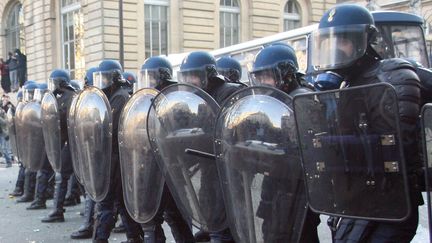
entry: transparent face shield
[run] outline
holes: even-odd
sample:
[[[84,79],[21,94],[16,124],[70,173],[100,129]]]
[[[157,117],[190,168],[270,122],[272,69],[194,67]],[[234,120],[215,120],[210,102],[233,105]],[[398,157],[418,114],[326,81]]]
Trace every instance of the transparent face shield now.
[[[208,82],[206,72],[201,70],[182,70],[184,71],[179,71],[177,76],[179,81],[179,83],[184,83],[188,84],[193,85],[202,89],[206,88]]]
[[[141,89],[146,88],[156,88],[160,83],[159,71],[155,69],[143,69],[138,72],[138,79],[136,83],[134,83],[133,92],[135,92]]]
[[[43,89],[35,89],[34,92],[34,101],[41,102],[44,95],[47,90]]]
[[[58,88],[56,84],[57,83],[55,79],[51,78],[47,81],[48,90],[52,91],[53,92]]]
[[[262,69],[251,72],[249,77],[252,86],[257,86],[278,87],[281,82],[279,73],[278,75],[274,69],[275,68],[262,68]]]
[[[25,102],[29,102],[33,100],[34,96],[34,91],[36,90],[30,90],[24,89],[23,92],[23,101]]]
[[[100,72],[94,72],[93,75],[93,86],[94,86],[100,89],[104,89],[111,86],[113,83],[113,71],[107,71],[103,72],[99,71]]]
[[[347,26],[339,26],[315,30],[312,34],[312,40],[313,46],[311,51],[312,59],[312,65],[318,70],[327,70],[343,68],[350,65],[365,54],[367,46],[367,31],[368,25],[349,25]]]

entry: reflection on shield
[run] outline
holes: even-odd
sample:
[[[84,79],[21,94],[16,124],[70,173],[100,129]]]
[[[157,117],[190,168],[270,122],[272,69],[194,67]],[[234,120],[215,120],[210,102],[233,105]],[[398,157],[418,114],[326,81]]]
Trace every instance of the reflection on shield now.
[[[148,116],[148,135],[159,166],[162,170],[168,185],[178,206],[186,218],[192,218],[194,225],[207,231],[216,231],[226,228],[226,221],[224,205],[216,165],[214,160],[184,153],[186,149],[193,149],[212,154],[214,150],[213,143],[213,134],[216,114],[219,108],[217,104],[207,93],[196,87],[184,84],[177,84],[164,89],[154,100]]]
[[[397,97],[394,89],[391,85],[383,83],[366,86],[362,86],[333,91],[301,95],[294,97],[294,109],[305,173],[309,204],[313,210],[325,214],[363,219],[395,221],[402,220],[408,216],[410,206],[408,196],[407,181],[399,125],[399,115]]]
[[[424,162],[426,178],[426,194],[427,200],[428,214],[429,232],[430,242],[432,242],[432,205],[431,201],[432,185],[431,180],[432,182],[432,103],[427,103],[422,109],[422,124],[423,140]]]
[[[123,195],[126,207],[131,217],[136,221],[140,223],[145,223],[153,219],[159,207],[165,180],[154,158],[149,142],[147,134],[147,116],[153,98],[157,95],[158,91],[153,89],[142,89],[136,92],[125,106],[122,112],[119,123],[119,145],[121,172],[123,189]]]
[[[35,101],[33,101],[26,104],[20,113],[20,133],[22,143],[19,144],[22,145],[23,151],[22,161],[28,170],[32,171],[37,171],[42,168],[46,156],[43,135],[41,119],[41,104]]]
[[[227,208],[227,213],[230,225],[237,242],[298,242],[303,220],[307,211],[305,192],[299,152],[297,147],[295,123],[292,110],[290,109],[291,97],[281,91],[268,87],[251,87],[242,90],[232,95],[222,108],[218,116],[215,133],[216,142],[215,147],[217,162]]]
[[[24,134],[22,123],[22,111],[26,103],[22,102],[19,102],[15,110],[15,125],[16,137],[18,153],[18,157],[25,167],[26,167],[26,165],[23,160],[25,147],[24,149],[23,146],[23,132]]]
[[[80,93],[75,108],[74,130],[78,154],[77,153],[78,160],[82,167],[82,178],[86,191],[94,201],[99,202],[105,198],[108,192],[109,188],[111,168],[111,154],[112,132],[112,114],[110,105],[108,99],[102,91],[94,87],[89,87]]]
[[[67,115],[68,136],[69,140],[68,140],[72,161],[74,172],[77,179],[83,186],[84,183],[83,178],[82,165],[79,159],[78,152],[77,142],[75,134],[75,115],[76,105],[78,100],[79,94],[74,94],[69,111]]]
[[[11,148],[13,155],[17,157],[19,162],[21,160],[19,157],[17,140],[16,125],[15,119],[15,115],[13,109],[8,109],[6,116],[8,129],[9,133],[9,140],[11,147]]]
[[[45,148],[47,155],[49,161],[54,171],[60,173],[62,169],[61,152],[61,146],[60,123],[60,118],[59,111],[56,98],[52,93],[47,92],[44,96],[41,103],[41,118],[42,124],[43,136],[45,143]]]

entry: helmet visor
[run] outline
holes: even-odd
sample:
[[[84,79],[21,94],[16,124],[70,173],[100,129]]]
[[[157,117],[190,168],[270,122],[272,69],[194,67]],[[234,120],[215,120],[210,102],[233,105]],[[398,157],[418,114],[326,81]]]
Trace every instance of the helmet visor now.
[[[54,91],[58,88],[57,86],[58,82],[56,82],[56,80],[52,78],[49,78],[48,82],[47,80],[47,84],[48,90],[49,90],[53,92]]]
[[[154,88],[158,86],[159,85],[159,81],[160,79],[158,70],[154,69],[142,69],[137,73],[139,73],[137,82],[134,85],[134,92],[144,88]]]
[[[29,102],[33,100],[34,92],[33,88],[32,90],[30,90],[24,89],[23,94],[23,99],[25,102]]]
[[[205,89],[207,85],[207,81],[208,83],[206,72],[203,70],[182,70],[184,71],[179,71],[177,76],[179,81],[179,83],[184,83],[193,85],[202,89]]]
[[[274,87],[278,87],[278,86],[280,82],[280,76],[279,74],[275,72],[274,68],[262,68],[258,70],[254,71],[250,73],[250,81],[252,86],[263,86]]]
[[[93,75],[93,86],[94,86],[100,89],[104,89],[112,85],[113,83],[113,72],[111,71],[106,71],[104,72],[100,71],[98,72],[94,72]]]
[[[41,102],[44,94],[46,90],[40,89],[35,89],[34,94],[34,100],[38,102]]]
[[[346,26],[339,26],[320,29],[315,30],[312,34],[312,39],[313,47],[311,51],[312,53],[312,65],[318,70],[328,70],[342,68],[349,66],[354,62],[365,54],[367,46],[367,30],[366,32],[367,25],[350,25]]]

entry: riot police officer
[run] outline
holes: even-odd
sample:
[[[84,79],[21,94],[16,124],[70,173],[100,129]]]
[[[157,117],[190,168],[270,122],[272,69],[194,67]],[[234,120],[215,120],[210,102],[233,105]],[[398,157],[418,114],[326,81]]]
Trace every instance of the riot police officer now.
[[[94,73],[94,78],[93,83],[97,82],[97,86],[100,87],[107,97],[111,106],[113,119],[112,130],[112,141],[111,172],[112,170],[108,194],[102,201],[97,203],[97,214],[94,227],[94,234],[93,236],[94,242],[107,242],[111,231],[115,224],[114,209],[114,205],[117,201],[117,208],[124,224],[126,229],[126,233],[129,243],[138,242],[142,242],[142,231],[140,225],[133,221],[126,211],[123,198],[121,178],[119,164],[119,155],[118,146],[113,146],[118,144],[118,140],[117,136],[118,130],[118,123],[121,111],[129,98],[127,81],[122,78],[123,69],[119,62],[114,60],[104,60],[99,64],[98,71]]]
[[[190,226],[182,216],[173,198],[169,189],[164,183],[163,188],[162,196],[159,207],[156,214],[148,223],[142,224],[142,227],[144,231],[145,240],[150,239],[149,243],[158,242],[166,242],[162,225],[164,219],[169,225],[174,238],[176,242],[192,243],[194,240]],[[135,85],[135,91],[137,91],[141,88],[153,88],[159,90],[159,91],[170,85],[177,83],[172,80],[172,67],[170,62],[166,58],[160,57],[152,57],[145,60],[138,76],[138,81]],[[156,200],[151,198],[150,198],[147,200]]]
[[[54,222],[64,222],[64,203],[67,191],[68,181],[73,173],[70,151],[67,143],[68,139],[67,126],[67,114],[73,97],[76,91],[71,85],[70,76],[66,70],[60,69],[56,69],[51,72],[48,84],[48,89],[53,92],[53,94],[56,98],[59,109],[60,125],[61,170],[56,172],[55,179],[56,183],[55,187],[54,202],[54,210],[48,214],[49,215],[40,221],[47,223]],[[54,164],[59,162],[50,162]]]
[[[400,128],[402,137],[403,152],[407,169],[411,209],[409,216],[403,222],[381,222],[366,220],[357,220],[342,217],[334,237],[334,242],[409,242],[414,237],[418,223],[418,208],[423,202],[418,183],[421,178],[417,177],[421,166],[421,161],[416,133],[416,124],[420,110],[420,86],[419,79],[410,63],[401,59],[391,59],[383,60],[374,48],[374,43],[377,33],[372,16],[366,8],[356,5],[347,4],[337,6],[326,12],[320,21],[318,30],[312,34],[313,49],[312,54],[312,63],[318,71],[331,71],[341,76],[349,87],[385,82],[389,83],[395,88],[399,107]],[[371,104],[370,107],[377,106],[380,104]],[[372,102],[374,98],[367,99]],[[377,97],[383,94],[376,94]]]
[[[84,221],[77,231],[75,231],[71,234],[71,238],[74,239],[88,239],[92,237],[93,232],[94,216],[95,202],[87,195],[86,197],[84,211]],[[92,86],[93,84],[93,73],[97,71],[99,69],[96,67],[92,67],[88,69],[84,78],[84,86]]]
[[[133,92],[133,87],[136,82],[137,79],[135,74],[132,72],[131,72],[126,71],[122,74],[124,79],[127,80],[129,87],[130,90],[129,91],[130,96]]]
[[[279,44],[269,46],[261,50],[255,57],[251,73],[251,85],[268,86],[276,88],[286,93],[292,97],[298,94],[306,93],[311,91],[308,86],[303,85],[306,83],[302,74],[298,72],[298,63],[293,47],[286,45]],[[277,229],[271,225],[279,224],[276,218],[272,218],[272,212],[275,202],[279,201],[276,205],[284,205],[288,208],[279,208],[279,216],[283,215],[290,220],[294,220],[289,209],[290,205],[290,201],[281,202],[281,195],[285,193],[304,198],[306,196],[303,188],[304,182],[292,181],[292,178],[285,178],[282,180],[269,176],[265,176],[262,184],[261,200],[257,215],[263,219],[263,223],[262,228],[265,242],[272,242],[287,241],[288,239],[282,240],[287,237],[290,230],[287,226]],[[302,228],[299,242],[319,242],[317,231],[317,227],[320,222],[319,216],[308,210],[306,213],[306,219]],[[291,192],[292,186],[289,184],[295,184],[299,183],[302,188]],[[300,157],[297,153],[297,159],[298,171],[300,171]],[[307,208],[306,204],[299,208]],[[301,175],[297,175],[299,179],[303,177]],[[293,159],[296,157],[291,155]]]
[[[17,179],[14,191],[9,194],[11,196],[18,197],[16,196],[21,196],[24,192],[25,169],[19,158],[19,156],[18,154],[14,154],[14,157],[17,162],[18,160],[19,166],[19,170]],[[21,102],[22,102],[23,97],[23,93],[21,89],[17,94],[17,104]],[[14,117],[15,115],[15,109],[12,110]],[[11,145],[18,147],[18,144],[14,144],[16,145]]]
[[[30,210],[46,209],[46,200],[52,198],[53,192],[53,183],[51,183],[54,173],[54,172],[46,156],[45,157],[42,168],[37,172],[36,185],[36,189],[35,200],[25,209]],[[43,94],[47,89],[47,85],[44,83],[39,83],[37,89],[38,95],[34,94],[35,98],[39,95],[38,99],[41,99]],[[42,100],[38,100],[39,103]]]
[[[226,78],[219,74],[216,68],[216,61],[212,55],[207,52],[200,51],[196,51],[190,53],[183,61],[180,67],[179,78],[179,82],[186,83],[196,86],[202,89],[215,99],[218,104],[222,104],[226,98],[227,98],[233,93],[241,88],[241,85],[230,83]],[[219,232],[210,232],[210,240],[216,242],[234,242],[231,233],[228,228]],[[201,239],[204,232],[200,231],[197,236]],[[202,188],[199,190],[212,190],[208,188]],[[207,183],[203,183],[202,187],[206,187]]]
[[[239,83],[241,79],[242,75],[242,69],[240,63],[235,59],[234,58],[225,56],[218,59],[216,63],[217,67],[217,72],[225,77],[229,80],[229,82],[235,83]]]

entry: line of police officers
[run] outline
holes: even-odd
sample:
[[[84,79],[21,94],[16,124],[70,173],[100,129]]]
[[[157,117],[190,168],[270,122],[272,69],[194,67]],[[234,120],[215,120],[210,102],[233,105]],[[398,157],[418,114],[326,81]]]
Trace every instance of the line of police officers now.
[[[15,110],[13,143],[32,146],[15,146],[14,151],[28,171],[41,171],[49,164],[56,173],[54,209],[43,222],[64,221],[63,206],[68,180],[73,171],[86,190],[85,223],[72,237],[85,238],[92,234],[94,242],[107,242],[119,212],[126,230],[127,242],[166,242],[161,224],[165,220],[169,225],[176,242],[194,242],[204,239],[213,242],[319,242],[317,227],[320,222],[318,213],[332,215],[330,222],[334,242],[408,242],[414,237],[418,223],[418,207],[421,203],[422,161],[419,145],[418,119],[422,103],[421,90],[422,86],[415,69],[409,62],[399,59],[382,60],[374,45],[378,33],[368,9],[355,5],[339,5],[326,12],[312,36],[312,62],[318,74],[314,87],[307,83],[299,71],[294,49],[286,44],[276,43],[264,48],[256,55],[250,75],[251,87],[240,84],[241,66],[233,59],[223,57],[217,61],[207,52],[192,52],[182,62],[178,76],[179,82],[172,80],[172,66],[164,57],[151,57],[144,62],[135,83],[129,83],[134,79],[122,78],[123,69],[117,61],[105,60],[87,72],[85,88],[81,90],[73,87],[68,73],[63,70],[53,70],[46,89],[29,84],[24,87],[24,97]],[[194,238],[191,228],[192,224],[201,230]],[[96,202],[96,214],[93,224],[93,209]]]

